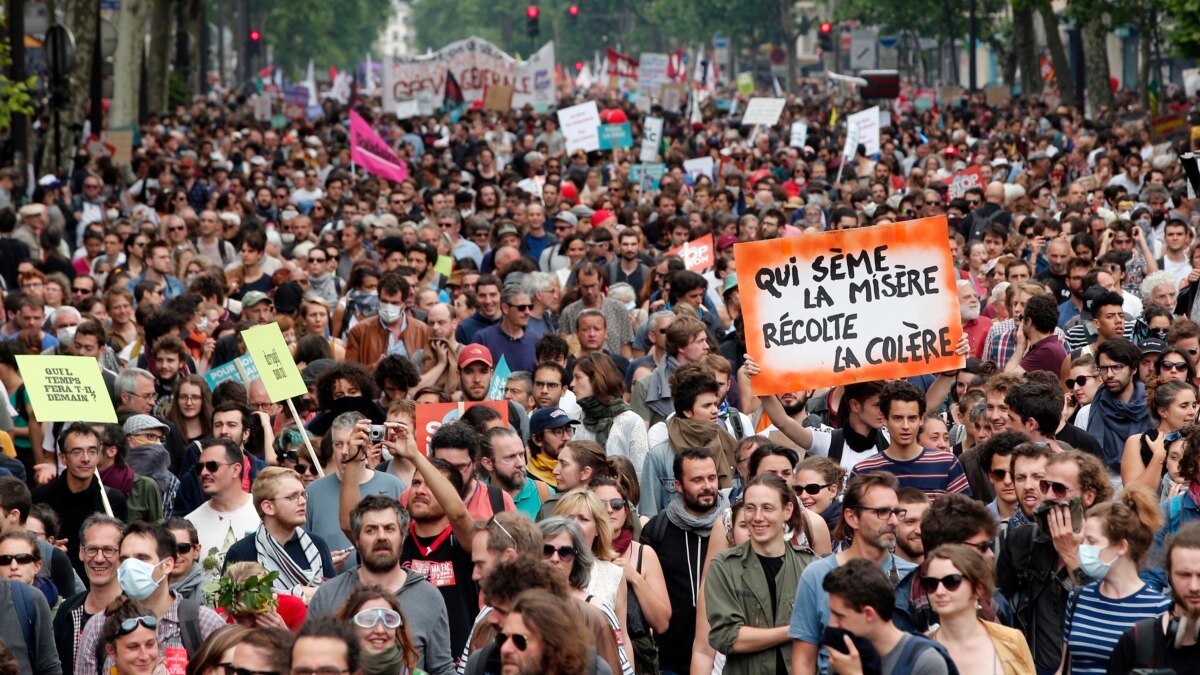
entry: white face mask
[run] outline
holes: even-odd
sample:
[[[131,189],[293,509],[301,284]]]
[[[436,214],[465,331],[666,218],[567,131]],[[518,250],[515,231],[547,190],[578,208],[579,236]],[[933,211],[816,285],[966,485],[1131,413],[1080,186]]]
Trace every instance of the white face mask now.
[[[281,241],[285,245],[290,245],[294,243],[296,238],[296,234],[289,232],[280,233]]]
[[[400,320],[403,312],[403,306],[380,302],[378,313],[381,320],[386,324],[392,324]]]
[[[59,342],[64,345],[73,342],[77,328],[76,326],[71,326],[58,329],[56,332],[56,337]]]

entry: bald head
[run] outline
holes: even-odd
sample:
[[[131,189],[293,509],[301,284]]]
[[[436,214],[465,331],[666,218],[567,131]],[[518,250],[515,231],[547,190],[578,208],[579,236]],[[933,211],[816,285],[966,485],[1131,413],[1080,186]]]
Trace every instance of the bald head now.
[[[1005,200],[1005,188],[1004,184],[998,181],[993,181],[987,185],[986,192],[986,201],[993,204],[1003,205]]]
[[[494,257],[494,265],[496,270],[503,270],[509,264],[521,257],[520,251],[514,247],[510,246],[502,246],[497,248]]]
[[[451,339],[456,328],[453,309],[447,304],[443,303],[436,303],[428,309],[426,322],[429,327],[431,338],[446,339]]]

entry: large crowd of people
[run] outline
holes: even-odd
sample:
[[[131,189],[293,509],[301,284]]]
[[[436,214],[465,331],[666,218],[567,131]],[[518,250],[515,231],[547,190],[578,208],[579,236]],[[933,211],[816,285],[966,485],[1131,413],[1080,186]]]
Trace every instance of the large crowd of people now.
[[[1200,427],[1197,422],[1200,346],[1200,205],[1179,161],[1191,142],[1151,137],[1149,119],[1129,97],[1099,118],[1024,99],[989,107],[980,93],[927,110],[896,100],[872,156],[860,145],[843,158],[846,114],[867,106],[852,93],[807,80],[773,127],[740,126],[735,105],[712,96],[689,118],[600,91],[564,93],[560,105],[596,98],[610,123],[629,122],[639,143],[647,114],[665,118],[661,179],[649,180],[635,149],[571,151],[553,113],[487,111],[478,105],[400,121],[367,99],[355,104],[409,167],[409,179],[391,183],[351,165],[345,107],[277,127],[255,121],[245,96],[212,96],[146,120],[129,164],[79,151],[70,170],[25,184],[22,172],[0,168],[0,390],[0,615],[0,673],[115,675],[556,674],[1058,674],[1200,671]],[[957,269],[963,369],[775,395],[755,393],[755,379],[775,366],[747,355],[734,244],[937,217]],[[118,423],[40,421],[16,358],[43,353],[97,359]],[[273,400],[246,354],[241,330],[277,323],[309,391],[289,402]],[[713,265],[693,270],[676,249],[711,234]],[[713,175],[684,171],[686,159],[712,157]],[[808,137],[792,146],[791,122],[803,120]],[[1177,95],[1161,104],[1185,112],[1193,103]],[[451,419],[425,411],[462,402]]]

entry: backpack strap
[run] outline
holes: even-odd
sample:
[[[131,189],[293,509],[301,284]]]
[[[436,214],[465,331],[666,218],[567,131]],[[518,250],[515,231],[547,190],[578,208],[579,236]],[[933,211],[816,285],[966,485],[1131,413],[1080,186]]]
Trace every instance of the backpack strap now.
[[[200,634],[199,623],[200,602],[194,599],[181,598],[178,612],[178,616],[181,634],[181,641],[189,654],[196,653],[203,641]]]
[[[544,503],[550,495],[549,487],[545,482],[535,479],[531,479],[534,483],[540,502]]]
[[[1159,616],[1148,619],[1140,620],[1133,625],[1133,635],[1135,647],[1135,666],[1140,667],[1152,668],[1156,667],[1155,658],[1155,632],[1158,628]]]
[[[23,582],[9,582],[9,586],[18,621],[26,647],[30,666],[36,670],[38,666],[38,657],[37,642],[34,635],[35,623],[37,615],[36,606],[33,600],[31,587]]]
[[[497,514],[505,511],[502,491],[492,486],[484,484],[481,482],[487,489],[493,514]]]
[[[830,445],[828,453],[828,459],[840,465],[844,450],[845,444],[845,439],[844,432],[840,429],[836,429],[831,432]]]
[[[932,649],[939,653],[946,663],[948,675],[959,675],[956,665],[946,649],[942,644],[931,638],[915,634],[909,634],[897,663],[897,669],[893,671],[896,675],[912,673],[916,667],[917,661],[928,649]]]
[[[741,413],[736,409],[731,407],[728,417],[730,424],[734,432],[735,440],[740,441],[744,435],[744,426],[741,419]]]

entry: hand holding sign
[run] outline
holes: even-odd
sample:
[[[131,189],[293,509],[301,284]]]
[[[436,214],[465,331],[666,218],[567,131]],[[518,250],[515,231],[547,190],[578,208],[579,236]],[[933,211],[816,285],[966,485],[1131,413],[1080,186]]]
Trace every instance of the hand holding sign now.
[[[272,402],[286,401],[298,428],[303,430],[304,426],[292,398],[308,394],[308,390],[277,323],[271,323],[242,331],[243,340]],[[301,433],[302,437],[314,466],[320,475],[324,476],[322,466],[317,457],[307,433]]]
[[[27,390],[35,417],[40,422],[66,422],[79,421],[117,424],[117,417],[97,360],[91,357],[50,355],[18,355],[16,360]]]

